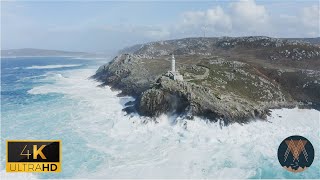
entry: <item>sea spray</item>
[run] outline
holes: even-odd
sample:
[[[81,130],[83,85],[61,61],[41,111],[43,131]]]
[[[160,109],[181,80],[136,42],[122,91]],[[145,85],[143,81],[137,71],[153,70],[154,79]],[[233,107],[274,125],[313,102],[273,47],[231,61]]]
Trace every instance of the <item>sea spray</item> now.
[[[32,88],[27,92],[34,96],[47,96],[51,94],[59,94],[63,96],[57,104],[56,109],[49,109],[45,112],[37,112],[35,116],[47,113],[60,117],[57,121],[62,121],[63,127],[56,127],[56,136],[64,135],[62,141],[64,145],[73,144],[82,145],[77,151],[69,145],[68,150],[63,152],[63,159],[65,163],[63,167],[64,175],[41,175],[40,177],[52,178],[57,177],[68,177],[66,172],[73,174],[71,178],[319,178],[319,153],[316,153],[314,164],[305,172],[298,174],[293,174],[285,171],[280,165],[277,159],[277,149],[282,140],[291,135],[297,134],[308,138],[314,145],[316,152],[319,152],[319,111],[314,110],[288,109],[273,110],[267,121],[256,121],[243,125],[235,123],[221,128],[219,123],[209,123],[205,119],[196,118],[192,121],[187,121],[179,118],[176,123],[172,123],[172,118],[165,115],[160,116],[157,120],[146,123],[146,118],[135,115],[127,115],[122,110],[124,102],[128,100],[128,97],[116,97],[119,92],[113,91],[108,87],[97,87],[99,83],[87,78],[94,73],[94,68],[52,72],[39,81],[48,82]],[[28,131],[38,130],[42,126],[34,122],[29,122],[36,125]],[[47,123],[55,126],[56,122]],[[42,137],[39,133],[34,138]],[[87,153],[92,153],[87,159]],[[20,113],[20,117],[26,116]],[[47,115],[48,121],[51,115]],[[186,127],[183,122],[187,122]],[[70,136],[75,138],[65,138]],[[84,156],[80,158],[80,154]]]

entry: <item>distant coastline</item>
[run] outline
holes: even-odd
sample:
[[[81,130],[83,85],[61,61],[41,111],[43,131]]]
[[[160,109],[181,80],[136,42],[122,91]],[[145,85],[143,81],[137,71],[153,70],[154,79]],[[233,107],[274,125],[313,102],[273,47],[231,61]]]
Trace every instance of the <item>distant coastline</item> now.
[[[1,58],[13,59],[18,58],[41,58],[52,57],[69,58],[83,60],[104,60],[110,58],[109,56],[96,55],[88,56],[56,56],[52,55],[54,56],[1,56]]]
[[[28,57],[67,57],[83,59],[85,58],[90,59],[102,59],[108,57],[108,56],[104,54],[100,54],[83,52],[74,52],[70,51],[54,50],[40,49],[28,48],[24,48],[22,49],[15,49],[1,50],[1,58],[9,58]]]

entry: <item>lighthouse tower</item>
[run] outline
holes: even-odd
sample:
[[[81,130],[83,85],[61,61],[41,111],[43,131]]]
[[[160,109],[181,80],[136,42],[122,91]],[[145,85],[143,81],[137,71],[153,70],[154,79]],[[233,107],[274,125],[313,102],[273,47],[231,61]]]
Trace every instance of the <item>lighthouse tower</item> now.
[[[180,72],[176,71],[175,66],[175,58],[173,54],[172,53],[171,60],[171,71],[168,71],[167,76],[168,76],[172,79],[174,80],[178,80],[182,81],[183,80],[183,76],[178,73]]]
[[[172,54],[171,61],[171,71],[174,72],[175,72],[175,59],[174,54]]]

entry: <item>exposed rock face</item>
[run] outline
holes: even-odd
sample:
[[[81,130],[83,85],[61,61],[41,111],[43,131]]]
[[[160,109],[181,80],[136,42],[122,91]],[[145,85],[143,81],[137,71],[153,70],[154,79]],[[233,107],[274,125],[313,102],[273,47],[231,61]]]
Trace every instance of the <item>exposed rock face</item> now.
[[[139,100],[139,106],[138,106],[140,114],[147,116],[158,116],[163,113],[181,113],[189,106],[189,102],[187,98],[178,92],[174,92],[163,89],[152,88],[142,93],[142,94]]]
[[[270,108],[289,107],[296,106],[298,101],[320,103],[320,73],[316,70],[292,68],[295,64],[286,65],[288,57],[292,61],[301,61],[301,63],[312,63],[313,68],[319,69],[319,47],[306,43],[263,37],[248,37],[246,38],[195,38],[157,42],[133,47],[134,51],[129,54],[122,54],[116,57],[109,63],[100,67],[94,77],[105,85],[109,85],[116,89],[122,90],[122,95],[131,95],[136,97],[134,108],[140,115],[155,117],[163,113],[172,114],[178,114],[189,117],[200,116],[216,121],[220,119],[227,123],[239,122],[244,123],[256,118],[264,119],[268,113]],[[269,57],[258,54],[259,48],[269,47],[270,53],[282,54],[273,48],[286,48],[299,45],[301,49],[310,49],[303,52],[307,55],[299,55],[300,59],[278,55],[280,64],[270,61]],[[184,76],[184,81],[172,80],[164,75],[170,68],[170,55],[173,51],[175,53],[178,71]],[[127,107],[126,110],[133,111],[133,107]],[[243,52],[248,53],[244,59]],[[216,48],[224,49],[218,52]]]
[[[103,85],[109,85],[116,89],[121,89],[123,95],[131,95],[136,96],[141,94],[141,93],[149,88],[150,84],[154,81],[155,77],[150,74],[145,68],[141,68],[140,65],[142,63],[141,59],[136,58],[128,54],[123,54],[116,57],[108,64],[101,66],[93,77],[105,83]]]
[[[246,122],[250,119],[259,118],[264,119],[268,113],[268,108],[275,108],[283,106],[289,106],[293,104],[283,102],[259,104],[234,95],[231,95],[222,97],[215,93],[218,93],[206,87],[200,86],[192,83],[180,81],[175,81],[163,75],[152,88],[144,92],[138,100],[139,104],[139,110],[142,115],[151,116],[157,116],[163,113],[180,113],[185,112],[184,115],[199,116],[205,117],[215,121],[222,118],[226,123],[237,122]]]

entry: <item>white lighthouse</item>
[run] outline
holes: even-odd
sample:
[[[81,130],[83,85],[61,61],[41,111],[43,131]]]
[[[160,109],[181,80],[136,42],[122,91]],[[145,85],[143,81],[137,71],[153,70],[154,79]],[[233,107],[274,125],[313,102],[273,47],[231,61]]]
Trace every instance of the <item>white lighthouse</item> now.
[[[172,54],[171,61],[171,71],[174,72],[175,72],[175,59],[174,54]]]
[[[183,80],[183,76],[178,73],[180,72],[176,71],[175,66],[175,59],[174,54],[172,54],[171,59],[171,71],[168,71],[168,75],[171,79],[176,80],[181,80],[181,81]]]

